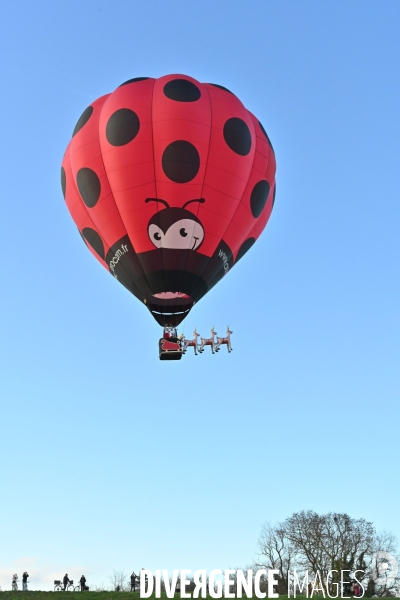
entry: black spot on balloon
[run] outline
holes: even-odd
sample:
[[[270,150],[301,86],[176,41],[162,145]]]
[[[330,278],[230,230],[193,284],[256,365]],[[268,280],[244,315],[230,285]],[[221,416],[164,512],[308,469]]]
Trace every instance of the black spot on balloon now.
[[[252,213],[255,219],[259,217],[267,201],[270,190],[270,186],[267,180],[260,180],[254,187],[251,194],[250,201],[250,205]]]
[[[114,112],[109,119],[106,126],[106,136],[109,143],[114,146],[122,146],[132,141],[138,134],[140,127],[139,118],[135,112],[125,107]]]
[[[87,247],[87,243],[85,238],[79,229],[78,230],[79,234],[81,238]]]
[[[82,114],[77,122],[73,131],[72,137],[75,136],[78,131],[87,123],[91,116],[93,112],[93,107],[89,105]]]
[[[162,158],[162,167],[165,174],[169,179],[177,183],[186,183],[192,180],[198,173],[200,166],[200,157],[198,152],[194,145],[187,141],[179,140],[168,145],[164,151]]]
[[[276,184],[275,182],[273,196],[272,204],[272,208],[273,208],[275,203],[276,189]]]
[[[61,168],[61,185],[64,198],[65,198],[66,192],[66,175],[65,170],[62,166]]]
[[[128,84],[145,80],[149,79],[149,77],[135,77],[137,78],[133,78],[126,81],[118,87],[121,87]]]
[[[229,119],[225,123],[223,131],[224,138],[230,149],[241,156],[245,156],[250,152],[251,146],[251,133],[246,123],[242,119],[234,117]]]
[[[265,129],[261,123],[262,122],[258,121],[260,127],[265,136],[266,137],[271,148],[273,151],[273,147],[269,137]]]
[[[96,173],[92,169],[88,168],[81,168],[77,174],[77,186],[83,201],[90,208],[94,207],[98,201],[100,197],[101,191],[101,186],[100,181]]]
[[[196,85],[189,81],[184,79],[177,79],[169,81],[165,86],[163,90],[165,96],[172,100],[183,102],[192,102],[196,101],[201,97],[201,93],[199,89]]]
[[[245,241],[241,246],[238,252],[236,257],[235,264],[242,258],[253,245],[256,241],[255,238],[251,237],[246,240]]]
[[[214,84],[212,83],[208,85],[213,85],[213,86],[228,92],[229,93],[233,95],[233,94],[230,90],[223,86],[218,84]]]
[[[103,243],[101,238],[99,234],[93,229],[87,227],[82,230],[82,234],[85,239],[100,257],[104,260],[105,256],[105,252]]]

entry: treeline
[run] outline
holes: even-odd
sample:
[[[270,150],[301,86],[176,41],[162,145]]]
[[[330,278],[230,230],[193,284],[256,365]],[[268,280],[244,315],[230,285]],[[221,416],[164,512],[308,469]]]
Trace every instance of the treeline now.
[[[400,597],[400,580],[398,572],[398,547],[396,537],[390,532],[377,533],[372,523],[362,519],[355,519],[344,513],[329,513],[322,516],[313,511],[301,511],[294,514],[282,522],[273,525],[268,523],[263,526],[258,544],[258,555],[255,568],[275,569],[279,571],[278,591],[283,594],[287,594],[289,589],[293,590],[294,585],[293,576],[294,571],[303,578],[308,570],[309,578],[320,577],[322,588],[319,593],[334,596],[341,578],[348,591],[356,578],[363,584],[366,597]]]

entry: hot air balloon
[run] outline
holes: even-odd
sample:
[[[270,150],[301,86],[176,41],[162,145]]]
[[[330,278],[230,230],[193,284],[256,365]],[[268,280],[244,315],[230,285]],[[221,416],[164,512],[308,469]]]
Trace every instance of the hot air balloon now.
[[[62,190],[69,211],[86,245],[99,262],[143,304],[161,326],[175,328],[186,317],[193,306],[224,277],[252,246],[268,222],[275,199],[275,155],[266,131],[256,117],[246,109],[238,98],[223,86],[200,82],[186,75],[167,75],[157,79],[141,77],[128,80],[111,93],[100,97],[84,110],[76,125],[62,162],[61,175]]]

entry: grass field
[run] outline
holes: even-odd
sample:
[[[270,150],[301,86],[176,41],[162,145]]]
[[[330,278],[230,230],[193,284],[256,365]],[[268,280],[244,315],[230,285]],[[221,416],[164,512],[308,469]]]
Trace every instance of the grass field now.
[[[112,591],[90,592],[85,592],[82,599],[82,592],[76,592],[30,591],[26,592],[18,591],[2,591],[0,594],[0,600],[82,600],[86,599],[89,600],[88,596],[94,600],[140,600],[139,591],[134,592],[118,592]],[[288,600],[288,595],[280,595],[278,600]],[[323,600],[323,596],[318,596],[314,595],[312,599],[319,600]],[[301,600],[305,600],[306,597],[302,595],[296,595]],[[181,598],[179,593],[174,596],[177,600]],[[167,598],[166,594],[161,594],[161,598]],[[155,599],[154,593],[149,599]],[[214,600],[209,596],[206,597],[210,600]],[[256,596],[252,597],[256,600]]]
[[[83,600],[85,599],[89,600],[88,596],[94,600],[139,600],[139,591],[134,593],[126,592],[105,591],[97,592],[85,592],[82,599],[82,592],[57,592],[31,591],[25,592],[19,591],[15,592],[11,591],[0,592],[0,600]],[[288,600],[288,595],[280,595],[278,600]],[[318,595],[314,595],[312,599],[319,600],[323,600],[323,596]],[[301,600],[306,600],[305,595],[296,595]],[[176,594],[173,598],[180,599],[180,594]],[[161,598],[167,598],[165,594],[161,594]],[[214,600],[209,596],[206,597],[210,600]],[[154,594],[149,598],[154,599]],[[397,600],[393,598],[390,600]],[[255,596],[252,597],[256,600]]]

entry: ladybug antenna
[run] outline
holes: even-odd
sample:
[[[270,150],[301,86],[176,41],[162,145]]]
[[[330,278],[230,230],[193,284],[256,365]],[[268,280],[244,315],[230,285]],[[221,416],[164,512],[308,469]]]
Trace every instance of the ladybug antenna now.
[[[145,203],[147,203],[151,201],[159,202],[165,205],[167,207],[165,208],[170,208],[168,203],[164,200],[155,198],[147,198],[145,201]]]
[[[205,201],[205,199],[203,198],[199,198],[201,199],[196,199],[190,200],[184,204],[182,208],[184,208],[190,203],[195,202],[204,203]]]

